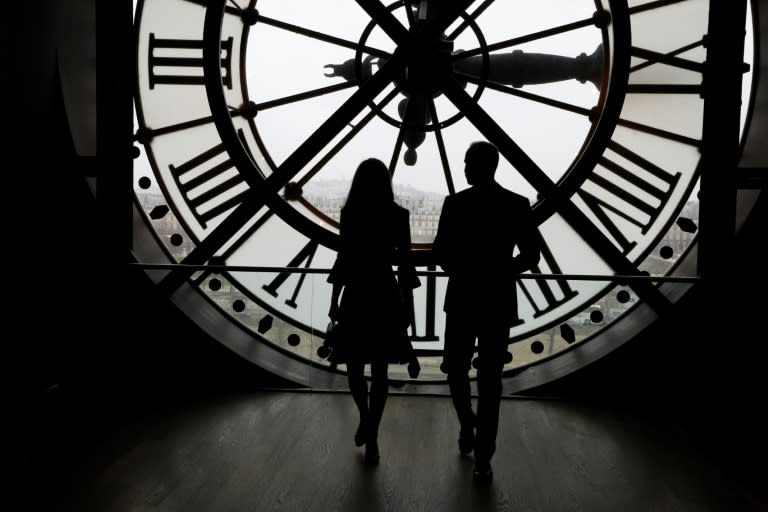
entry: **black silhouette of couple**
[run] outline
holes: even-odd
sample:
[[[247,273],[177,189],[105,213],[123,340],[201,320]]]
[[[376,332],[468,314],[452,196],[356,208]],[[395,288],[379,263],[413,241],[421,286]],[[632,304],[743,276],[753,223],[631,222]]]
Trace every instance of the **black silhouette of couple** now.
[[[540,257],[539,234],[530,217],[530,204],[528,199],[501,186],[494,178],[500,155],[495,145],[485,141],[471,143],[465,154],[465,176],[470,187],[445,198],[432,250],[437,262],[448,276],[444,307],[446,319],[443,367],[446,371],[451,397],[459,422],[458,448],[463,455],[474,453],[474,479],[479,482],[489,482],[493,475],[491,461],[496,448],[503,369],[511,325],[517,320],[516,280],[518,274],[535,267]],[[346,363],[350,391],[359,412],[360,422],[354,437],[357,446],[365,446],[365,460],[372,465],[379,462],[378,431],[388,394],[388,365],[407,363],[418,372],[418,364],[406,330],[412,322],[413,292],[420,284],[411,256],[409,211],[395,203],[388,168],[380,159],[366,159],[357,168],[340,220],[340,245],[336,261],[328,278],[333,287],[329,317],[344,326],[347,342],[339,362]],[[469,373],[475,349],[478,353],[477,376],[477,413],[472,409]],[[371,364],[370,393],[364,373],[364,364]],[[353,341],[355,333],[366,333]]]

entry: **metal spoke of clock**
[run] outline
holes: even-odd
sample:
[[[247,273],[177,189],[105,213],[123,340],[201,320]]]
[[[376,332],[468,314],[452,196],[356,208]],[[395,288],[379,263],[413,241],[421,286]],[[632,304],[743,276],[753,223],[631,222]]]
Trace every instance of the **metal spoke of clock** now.
[[[462,79],[475,84],[483,84],[489,89],[515,96],[563,110],[583,115],[588,117],[593,115],[593,109],[589,109],[539,95],[527,92],[515,87],[504,85],[491,81],[483,81],[478,77],[461,72],[454,72],[454,75]]]
[[[235,8],[241,12],[243,12],[243,8],[234,0],[228,0],[228,2],[233,4],[235,7]]]
[[[412,45],[416,37],[420,42],[434,40],[440,36],[444,31],[464,10],[474,0],[453,0],[445,9],[440,9],[438,15],[432,18],[414,33],[410,33],[394,16],[387,7],[377,0],[356,0],[359,5],[368,13],[371,18],[399,47],[406,46],[417,49],[418,45]]]
[[[235,7],[229,5],[225,6],[225,13],[230,14],[237,16],[241,16],[244,10],[238,6],[233,0],[229,0]],[[201,6],[204,8],[208,7],[209,2],[208,0],[185,0],[183,1]]]
[[[200,270],[205,270],[194,280],[198,283],[204,281],[207,276],[214,272],[210,269],[218,265],[218,261],[225,261],[233,254],[257,231],[276,213],[276,210],[267,207],[266,210],[256,221],[241,237],[229,244],[225,250],[216,255],[216,258],[211,257],[208,264],[200,266]],[[232,270],[232,269],[220,264],[223,270]],[[257,211],[251,218],[255,217],[258,213]]]
[[[632,47],[631,52],[632,56],[641,58],[646,60],[643,64],[649,65],[659,63],[697,73],[703,78],[704,64],[699,62],[674,56],[670,53],[666,54],[642,48]],[[628,85],[627,93],[656,94],[690,94],[701,95],[703,91],[703,84],[700,82],[696,84],[649,83],[632,83]],[[694,44],[696,47],[699,43]]]
[[[589,118],[594,115],[594,109],[588,109],[523,91],[519,89],[494,83],[489,81],[484,83],[487,88],[519,97],[564,110],[585,116]],[[639,131],[695,147],[700,147],[701,140],[686,136],[625,119],[619,117],[617,124],[634,130]],[[480,83],[480,80],[475,77],[461,73],[454,73],[463,79],[475,83]],[[690,93],[690,87],[696,87],[698,92],[699,86],[691,86],[685,85],[676,93]],[[634,92],[642,92],[642,88],[639,85],[634,87]],[[628,91],[633,92],[633,86],[629,85]],[[658,87],[670,87],[661,85]],[[665,92],[670,93],[667,89]]]
[[[453,55],[455,60],[482,54],[484,52],[490,52],[515,46],[575,30],[595,25],[595,17],[586,19],[530,34],[492,44],[486,46],[460,52]]]
[[[471,22],[475,20],[492,4],[497,0],[485,0],[482,4],[477,7],[468,17],[463,19],[459,26],[452,32],[447,36],[447,40],[452,41],[456,39],[464,30],[470,26]]]
[[[382,30],[399,45],[409,39],[408,30],[400,23],[382,3],[377,0],[356,0],[359,5]]]
[[[203,117],[159,128],[152,129],[148,128],[142,128],[137,131],[133,138],[138,141],[147,140],[157,136],[173,133],[209,124],[213,122],[213,115]],[[249,104],[244,106],[236,108],[230,108],[230,115],[234,117],[250,115],[248,111],[252,108]]]
[[[576,205],[566,198],[558,199],[555,185],[549,178],[496,123],[452,78],[444,81],[442,91],[454,103],[490,142],[496,144],[502,154],[529,183],[545,198],[557,202],[556,209],[567,223],[588,242],[592,249],[618,273],[630,275],[639,273],[637,267],[621,253],[607,236],[602,233]],[[649,283],[637,283],[632,289],[658,313],[667,310],[671,305],[670,301],[654,286]]]
[[[305,208],[318,218],[320,219],[330,226],[334,226],[338,227],[339,225],[337,220],[331,217],[323,211],[318,208],[312,203],[302,196],[299,196],[296,200]]]
[[[404,143],[406,131],[406,126],[404,122],[400,128],[393,150],[393,151],[388,168],[389,168],[389,174],[393,177],[402,147]]]
[[[554,198],[557,189],[554,183],[538,165],[511,139],[454,79],[450,78],[442,81],[442,90],[444,94],[491,142],[503,142],[503,147],[497,144],[503,155],[518,172],[524,178],[545,198]]]
[[[141,142],[150,140],[157,136],[164,135],[208,124],[213,122],[213,116],[206,116],[204,117],[159,128],[153,129],[145,128],[141,128],[137,130],[134,136],[134,140]]]
[[[594,116],[594,109],[585,108],[526,92],[520,89],[495,83],[491,81],[483,82],[487,88],[519,97],[588,117]],[[700,147],[701,140],[625,119],[619,117],[617,124],[621,126],[646,133],[694,147]],[[478,84],[482,82],[478,77],[455,71],[454,75],[459,77],[463,80]],[[650,87],[656,84],[638,84],[634,86],[628,85],[628,92],[642,92],[643,87]],[[697,93],[700,86],[682,85],[677,93],[691,92],[690,88],[695,87]],[[660,84],[657,86],[665,88],[673,86]]]
[[[295,184],[300,188],[305,185],[342,149],[377,115],[378,111],[382,109],[394,99],[399,94],[400,90],[396,88],[391,91],[378,103],[357,123],[346,133],[342,139],[338,142],[306,173]]]
[[[681,54],[685,52],[698,47],[703,46],[705,40],[701,40],[676,49],[666,54],[661,54],[669,57],[673,57]],[[647,59],[643,62],[630,67],[630,73],[643,69],[657,63],[657,60],[650,58],[645,58]]]
[[[629,8],[630,15],[671,5],[687,1],[689,0],[659,0],[640,5]]]
[[[252,107],[257,111],[262,111],[268,109],[314,98],[344,90],[359,85],[356,81],[338,83],[331,86],[322,87],[312,90],[256,104]]]
[[[455,188],[453,183],[451,170],[443,138],[439,120],[437,114],[434,99],[430,97],[428,100],[429,114],[432,120],[435,129],[434,131],[440,157],[441,163],[445,177],[449,194],[455,194]]]
[[[701,145],[701,140],[649,126],[644,124],[620,118],[617,122],[618,125],[638,131],[650,134],[673,141],[699,148]]]
[[[700,73],[703,73],[704,64],[695,61],[653,51],[632,46],[631,49],[631,55],[651,61],[674,66],[684,69]]]
[[[275,209],[263,206],[261,210],[267,209],[252,226],[250,226],[240,238],[227,246],[226,250],[217,255],[223,260],[225,260],[233,254],[255,233],[265,225],[267,221],[275,215],[276,211]],[[255,212],[252,217],[252,218],[258,215],[259,211]]]
[[[343,39],[316,31],[308,29],[258,14],[256,16],[256,21],[271,26],[293,32],[297,34],[312,38],[356,51],[359,51],[382,58],[389,58],[391,53],[372,47]]]

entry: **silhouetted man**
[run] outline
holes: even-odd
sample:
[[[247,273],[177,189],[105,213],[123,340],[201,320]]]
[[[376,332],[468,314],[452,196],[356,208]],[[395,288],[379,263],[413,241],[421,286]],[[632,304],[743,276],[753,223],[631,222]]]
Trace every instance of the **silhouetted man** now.
[[[466,455],[473,451],[475,460],[474,476],[477,481],[489,481],[492,477],[491,460],[495,452],[502,384],[501,380],[511,325],[518,319],[516,289],[517,274],[534,267],[540,259],[539,233],[530,218],[530,204],[528,199],[501,186],[494,178],[499,159],[498,149],[488,141],[473,142],[465,153],[465,175],[470,187],[445,198],[433,249],[438,263],[449,276],[444,306],[446,317],[444,363],[452,399],[460,423],[459,450]],[[469,375],[476,339],[478,354],[477,377],[478,398],[476,416],[472,408]]]

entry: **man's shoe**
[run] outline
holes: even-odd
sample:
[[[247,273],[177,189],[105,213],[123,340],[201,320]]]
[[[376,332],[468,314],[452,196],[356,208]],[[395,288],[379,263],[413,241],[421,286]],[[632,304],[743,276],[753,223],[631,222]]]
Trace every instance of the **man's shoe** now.
[[[379,449],[376,438],[370,438],[366,440],[365,459],[366,464],[371,465],[376,465],[379,463],[380,457]]]
[[[458,442],[460,454],[467,455],[473,453],[475,442],[475,428],[477,423],[477,419],[475,413],[470,411],[470,416],[466,417],[462,420],[460,420],[460,430]]]
[[[472,453],[474,449],[475,441],[474,427],[468,427],[466,428],[462,428],[459,435],[458,444],[460,453],[464,455],[468,455]]]
[[[486,484],[490,482],[493,478],[493,471],[490,463],[486,462],[476,462],[473,471],[473,477],[475,481],[479,484]]]

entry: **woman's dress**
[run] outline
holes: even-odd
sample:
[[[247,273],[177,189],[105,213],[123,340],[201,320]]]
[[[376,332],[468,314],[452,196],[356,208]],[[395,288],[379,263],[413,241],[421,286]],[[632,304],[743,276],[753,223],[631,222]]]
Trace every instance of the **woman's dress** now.
[[[337,321],[342,341],[333,348],[329,360],[334,363],[344,363],[351,361],[366,363],[385,360],[390,363],[404,364],[410,360],[413,349],[407,331],[409,314],[402,299],[420,285],[411,257],[411,245],[409,211],[392,202],[389,211],[380,212],[367,218],[345,209],[341,211],[340,228],[340,245],[336,260],[328,278],[328,282],[343,285]]]

